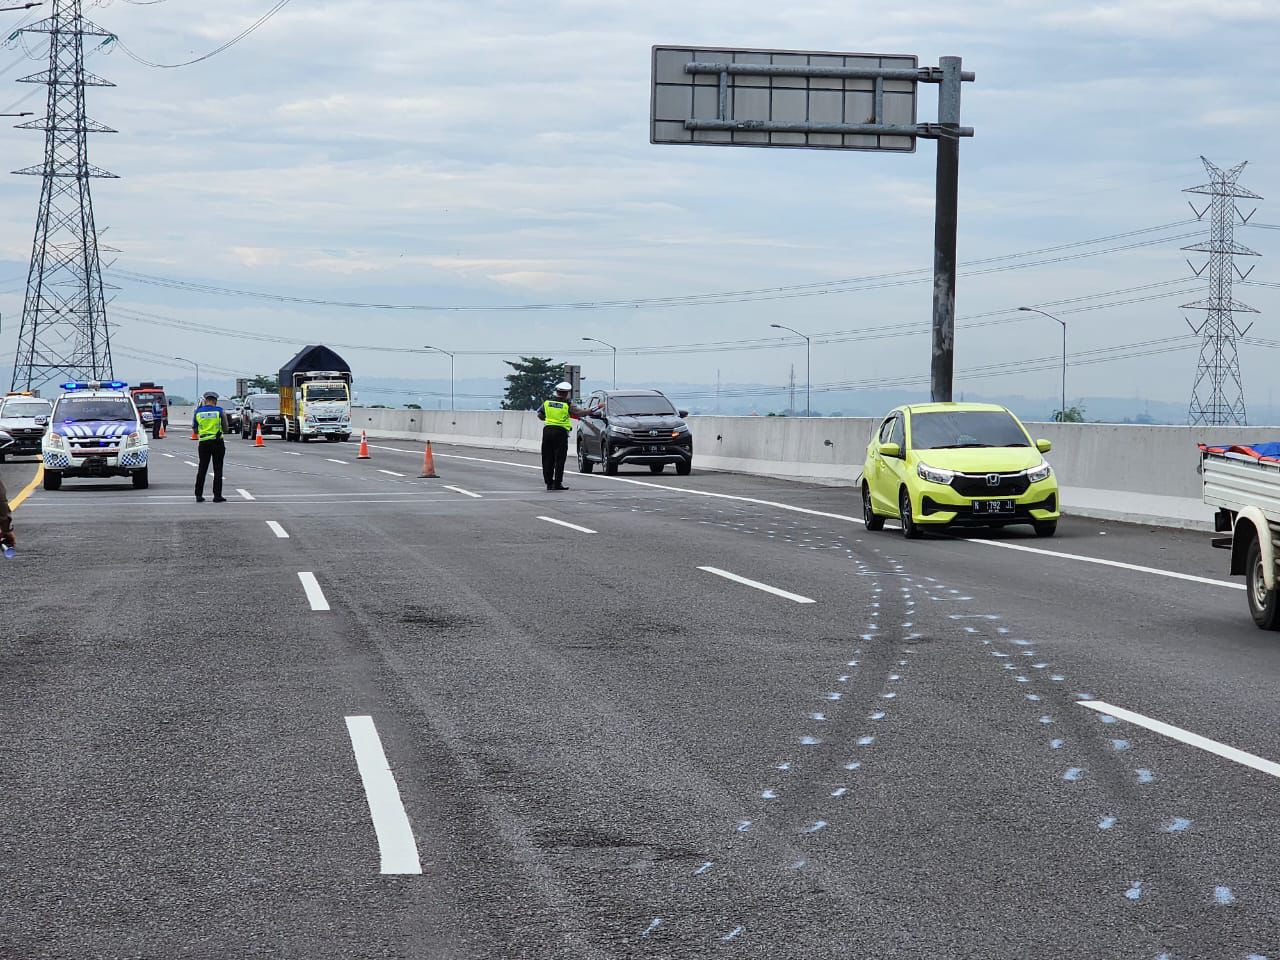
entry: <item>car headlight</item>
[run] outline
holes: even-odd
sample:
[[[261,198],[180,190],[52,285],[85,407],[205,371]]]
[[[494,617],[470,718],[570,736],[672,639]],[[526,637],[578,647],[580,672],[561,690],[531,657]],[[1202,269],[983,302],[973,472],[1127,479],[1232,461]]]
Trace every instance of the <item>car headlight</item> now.
[[[1040,482],[1048,478],[1052,472],[1050,465],[1046,462],[1043,462],[1039,465],[1027,470],[1027,478],[1032,483]]]
[[[306,422],[311,423],[316,423],[316,417],[311,414],[307,414],[305,418]]]
[[[144,434],[140,431],[136,431],[128,436],[125,442],[126,448],[140,447],[145,444]]]
[[[51,448],[56,449],[64,449],[66,444],[65,440],[61,435],[54,433],[49,433],[46,438],[47,445]]]
[[[629,428],[618,426],[610,426],[609,431],[611,434],[625,436],[631,436],[634,432]]]
[[[917,465],[917,473],[920,478],[929,482],[947,485],[951,483],[954,477],[954,471],[933,467],[922,462]]]

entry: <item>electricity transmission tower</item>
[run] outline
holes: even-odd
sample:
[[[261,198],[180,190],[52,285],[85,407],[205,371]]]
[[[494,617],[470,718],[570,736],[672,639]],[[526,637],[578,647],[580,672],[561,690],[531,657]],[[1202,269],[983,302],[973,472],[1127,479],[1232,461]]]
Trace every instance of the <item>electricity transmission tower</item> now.
[[[1236,342],[1250,327],[1240,328],[1234,319],[1233,313],[1258,313],[1255,309],[1233,299],[1233,275],[1244,281],[1254,268],[1241,272],[1234,262],[1234,256],[1259,256],[1257,252],[1235,242],[1234,233],[1237,217],[1245,225],[1255,211],[1243,215],[1236,203],[1236,198],[1263,199],[1237,183],[1246,161],[1225,170],[1200,157],[1211,179],[1208,183],[1183,191],[1206,195],[1212,198],[1202,211],[1190,205],[1198,220],[1210,219],[1210,240],[1182,249],[1209,254],[1209,260],[1198,268],[1187,261],[1198,278],[1208,270],[1210,292],[1206,299],[1183,305],[1183,309],[1206,310],[1204,321],[1198,326],[1187,321],[1193,332],[1202,337],[1200,356],[1189,409],[1188,422],[1193,425],[1247,425],[1246,408]]]
[[[46,117],[19,125],[19,129],[44,130],[46,137],[43,163],[14,172],[43,177],[43,181],[11,389],[35,389],[60,379],[112,379],[113,371],[98,244],[89,183],[92,178],[114,178],[111,174],[88,163],[87,134],[116,132],[85,116],[85,88],[115,86],[84,69],[84,38],[114,36],[82,16],[82,0],[53,0],[52,16],[21,29],[26,33],[48,34],[48,69],[18,82],[42,84],[48,87]]]

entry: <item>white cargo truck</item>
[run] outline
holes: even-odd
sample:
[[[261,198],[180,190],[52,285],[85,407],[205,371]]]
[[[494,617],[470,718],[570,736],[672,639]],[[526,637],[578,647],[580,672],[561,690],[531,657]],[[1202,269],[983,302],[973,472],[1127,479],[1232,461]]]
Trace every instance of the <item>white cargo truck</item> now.
[[[1230,574],[1245,576],[1247,602],[1255,624],[1263,630],[1280,630],[1280,592],[1277,588],[1277,558],[1280,554],[1280,457],[1272,458],[1255,447],[1205,447],[1201,446],[1202,501],[1217,508],[1215,529],[1231,536],[1214,539],[1214,546],[1230,550]]]

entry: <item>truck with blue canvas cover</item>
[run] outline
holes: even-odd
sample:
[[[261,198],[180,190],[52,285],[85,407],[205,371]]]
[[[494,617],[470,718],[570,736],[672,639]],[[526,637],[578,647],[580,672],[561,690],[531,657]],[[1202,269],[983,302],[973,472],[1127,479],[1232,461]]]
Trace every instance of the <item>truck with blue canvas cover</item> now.
[[[308,441],[317,437],[333,442],[347,441],[351,434],[352,373],[348,364],[332,350],[324,346],[312,345],[304,348],[279,371],[280,413],[284,422],[283,433],[286,441]]]
[[[128,477],[136,490],[148,488],[149,444],[141,417],[125,383],[90,381],[64,384],[52,412],[47,432],[43,436],[41,451],[44,465],[43,485],[46,490],[59,490],[65,478],[93,478]]]

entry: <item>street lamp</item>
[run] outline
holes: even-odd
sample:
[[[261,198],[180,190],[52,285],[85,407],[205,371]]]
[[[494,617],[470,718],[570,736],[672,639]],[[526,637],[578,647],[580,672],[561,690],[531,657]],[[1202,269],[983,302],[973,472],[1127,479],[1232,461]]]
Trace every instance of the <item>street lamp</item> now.
[[[1062,381],[1061,392],[1060,423],[1066,420],[1066,380],[1067,358],[1067,324],[1062,319],[1037,308],[1024,306],[1017,308],[1021,311],[1037,313],[1054,320],[1062,325],[1062,348],[1061,377]]]
[[[610,348],[613,352],[613,389],[617,389],[616,371],[617,355],[617,348],[611,344],[593,337],[583,337],[582,339],[585,341],[597,342]]]
[[[806,418],[811,417],[811,403],[810,392],[811,388],[810,365],[810,360],[811,346],[810,337],[791,327],[775,323],[770,327],[789,331],[803,338],[806,343]]]
[[[438,347],[428,345],[424,345],[423,349],[433,350],[449,356],[451,363],[451,389],[450,393],[451,399],[451,411],[455,411],[454,386],[455,354]]]
[[[196,405],[198,406],[201,399],[199,382],[200,378],[199,371],[199,364],[186,358],[178,357],[174,357],[173,359],[182,361],[190,364],[195,368],[196,386]]]

